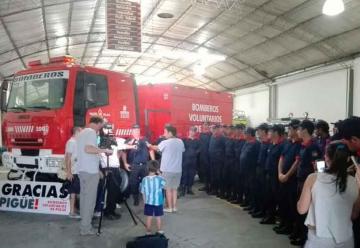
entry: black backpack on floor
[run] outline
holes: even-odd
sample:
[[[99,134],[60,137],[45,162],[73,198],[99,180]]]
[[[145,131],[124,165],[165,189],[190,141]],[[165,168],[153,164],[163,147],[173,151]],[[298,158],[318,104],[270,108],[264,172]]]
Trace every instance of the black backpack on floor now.
[[[167,248],[168,246],[168,240],[164,235],[160,234],[155,234],[157,235],[149,235],[137,237],[136,236],[135,240],[127,242],[126,247],[127,248]]]

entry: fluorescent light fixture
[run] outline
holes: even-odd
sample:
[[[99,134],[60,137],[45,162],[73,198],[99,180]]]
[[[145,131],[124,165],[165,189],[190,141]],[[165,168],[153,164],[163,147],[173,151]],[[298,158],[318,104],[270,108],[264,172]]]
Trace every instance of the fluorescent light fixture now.
[[[344,10],[345,9],[343,0],[326,0],[326,1],[323,6],[322,13],[329,16],[334,16],[339,14],[343,12]]]

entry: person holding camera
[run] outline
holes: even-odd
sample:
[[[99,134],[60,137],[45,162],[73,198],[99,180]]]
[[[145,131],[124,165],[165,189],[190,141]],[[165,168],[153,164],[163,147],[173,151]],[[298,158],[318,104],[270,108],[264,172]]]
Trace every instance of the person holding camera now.
[[[131,149],[126,152],[122,153],[122,161],[123,159],[125,169],[129,172],[129,176],[130,192],[133,196],[134,200],[134,206],[139,206],[139,186],[141,181],[147,174],[147,167],[146,165],[150,155],[151,160],[155,160],[155,155],[154,151],[150,149],[151,145],[146,138],[140,137],[140,125],[135,124],[132,129],[132,138],[126,141],[127,145],[133,146],[133,149]]]
[[[99,170],[100,154],[103,153],[112,154],[112,150],[106,149],[100,149],[97,144],[97,133],[103,126],[104,121],[102,117],[96,116],[92,116],[87,127],[81,131],[76,139],[76,143],[78,166],[78,173],[80,181],[80,212],[81,216],[80,235],[95,235],[96,231],[92,227],[91,222],[96,202],[97,190],[99,179]]]
[[[82,129],[79,127],[74,127],[71,129],[72,137],[67,141],[65,149],[65,157],[66,175],[66,179],[70,181],[69,187],[70,201],[70,212],[69,217],[72,218],[79,219],[80,215],[76,213],[75,202],[76,204],[76,196],[80,194],[80,183],[79,178],[77,173],[76,142],[76,138]]]

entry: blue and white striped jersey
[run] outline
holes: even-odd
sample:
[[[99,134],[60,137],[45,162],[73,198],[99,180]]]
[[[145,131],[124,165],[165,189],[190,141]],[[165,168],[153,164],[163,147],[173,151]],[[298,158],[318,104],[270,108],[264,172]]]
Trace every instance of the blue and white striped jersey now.
[[[164,178],[163,177],[154,175],[155,176],[148,176],[144,178],[143,179],[141,185],[141,192],[145,197],[145,204],[156,206],[158,206],[163,205],[164,199],[163,194],[163,190],[165,186],[166,183]]]

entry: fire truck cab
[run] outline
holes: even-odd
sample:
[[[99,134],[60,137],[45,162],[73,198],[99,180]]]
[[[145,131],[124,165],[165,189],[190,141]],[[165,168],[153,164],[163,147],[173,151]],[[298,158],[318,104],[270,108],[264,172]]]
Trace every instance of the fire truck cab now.
[[[49,59],[49,63],[43,64],[39,61],[28,62],[29,68],[16,73],[9,88],[10,92],[8,99],[6,111],[3,117],[2,131],[3,143],[6,149],[2,156],[3,163],[7,168],[25,173],[30,172],[35,173],[34,181],[37,173],[45,173],[56,174],[63,165],[65,145],[71,134],[71,128],[75,126],[85,126],[91,115],[100,115],[109,123],[113,124],[113,130],[117,136],[126,136],[130,134],[130,126],[138,121],[136,87],[133,77],[129,74],[121,73],[88,66],[77,65],[73,57],[65,56]]]

